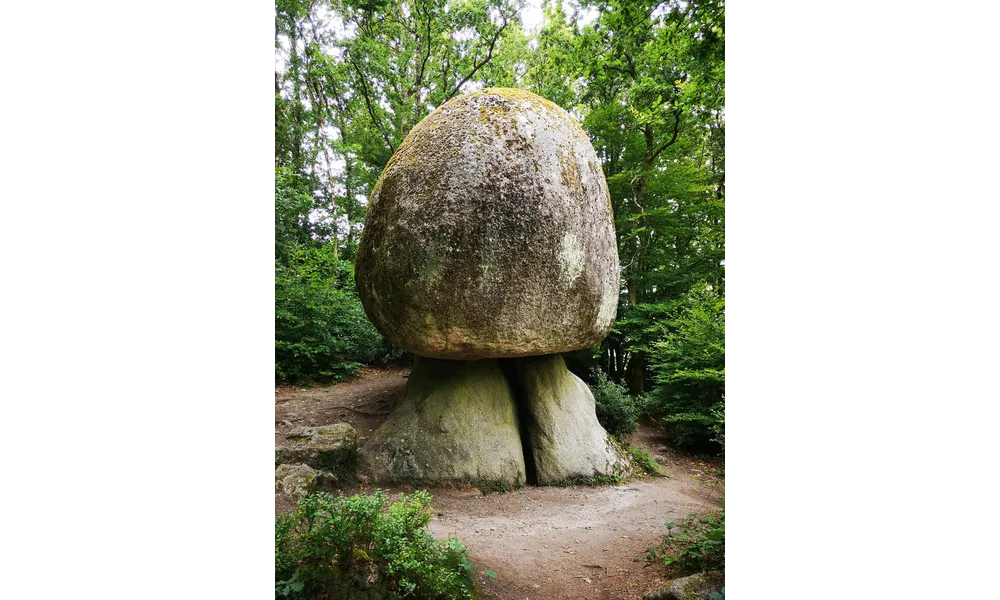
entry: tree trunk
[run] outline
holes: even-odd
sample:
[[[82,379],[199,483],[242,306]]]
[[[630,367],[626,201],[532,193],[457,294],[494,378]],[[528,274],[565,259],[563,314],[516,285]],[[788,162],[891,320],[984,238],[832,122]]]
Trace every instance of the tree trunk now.
[[[635,193],[635,201],[640,211],[639,216],[645,219],[642,213],[648,184],[648,176],[655,158],[655,142],[653,128],[648,124],[643,126],[645,145],[642,167]],[[632,271],[627,275],[628,304],[634,306],[642,302],[643,298],[641,279],[641,272],[645,262],[643,254],[645,250],[640,239],[633,235],[634,255],[632,261]],[[645,353],[640,351],[632,350],[626,368],[625,378],[631,394],[640,395],[644,392],[645,376]]]
[[[632,351],[627,370],[626,377],[630,393],[634,395],[640,395],[644,392],[645,376],[645,353],[640,351]]]

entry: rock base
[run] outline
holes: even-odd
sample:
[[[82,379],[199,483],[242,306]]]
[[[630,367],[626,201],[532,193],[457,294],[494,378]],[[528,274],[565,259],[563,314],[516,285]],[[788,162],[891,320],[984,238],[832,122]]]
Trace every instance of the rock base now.
[[[464,361],[416,357],[406,389],[388,419],[360,449],[360,471],[375,483],[408,483],[424,485],[470,484],[489,491],[513,489],[528,483],[547,485],[596,482],[628,474],[629,462],[596,419],[594,396],[586,384],[567,369],[560,354],[515,359]]]
[[[461,361],[415,357],[413,367],[403,394],[386,422],[377,429],[361,450],[361,471],[373,481],[431,485],[454,484],[471,484],[484,489],[512,489],[525,484],[525,466],[515,409],[515,399],[497,360]]]
[[[517,359],[518,377],[527,408],[530,413],[529,439],[539,485],[555,485],[596,480],[606,477],[623,476],[628,474],[630,463],[597,420],[594,397],[588,386],[578,377],[568,370],[561,355],[549,355]]]

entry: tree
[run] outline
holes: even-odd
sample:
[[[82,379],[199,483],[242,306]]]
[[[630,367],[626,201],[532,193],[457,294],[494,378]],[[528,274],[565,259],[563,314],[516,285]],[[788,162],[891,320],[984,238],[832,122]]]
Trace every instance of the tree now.
[[[515,0],[276,0],[275,150],[276,162],[276,257],[286,267],[291,247],[328,245],[334,258],[353,262],[369,194],[389,158],[417,122],[453,96],[484,86],[525,87],[565,107],[580,119],[600,157],[611,194],[622,274],[619,315],[611,335],[595,351],[594,359],[612,381],[626,383],[633,394],[642,394],[659,381],[648,367],[654,348],[675,332],[670,324],[693,288],[724,297],[725,108],[724,5],[720,0],[582,0],[578,3],[545,0],[543,25],[536,35],[523,32],[517,11],[522,4]],[[596,18],[582,27],[584,13]]]
[[[632,393],[641,394],[649,381],[646,366],[648,352],[658,333],[654,326],[691,287],[701,280],[711,280],[720,291],[723,285],[724,229],[723,127],[724,65],[720,66],[724,41],[721,3],[601,1],[584,4],[599,11],[597,20],[580,34],[574,45],[566,41],[561,6],[549,8],[552,18],[539,37],[538,65],[528,73],[545,72],[550,77],[532,76],[531,83],[578,99],[576,108],[603,162],[615,215],[623,273],[623,299],[614,333],[601,347],[601,364],[614,380],[626,380]],[[557,72],[570,52],[578,57],[575,62],[582,82],[576,95],[551,83],[554,65]],[[574,76],[558,74],[557,81],[574,81]]]

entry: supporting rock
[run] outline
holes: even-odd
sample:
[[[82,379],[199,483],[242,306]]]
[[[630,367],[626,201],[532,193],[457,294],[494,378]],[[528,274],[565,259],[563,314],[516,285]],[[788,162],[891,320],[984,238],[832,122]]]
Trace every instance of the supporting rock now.
[[[525,467],[513,394],[497,360],[462,361],[416,357],[404,393],[386,422],[378,428],[361,449],[361,470],[377,482],[406,482],[433,485],[465,483],[492,490],[512,489],[525,483]]]
[[[591,481],[595,478],[626,475],[629,463],[597,420],[594,397],[586,384],[567,369],[561,355],[518,358],[518,372],[525,403],[530,413],[530,441],[539,485],[547,485]]]

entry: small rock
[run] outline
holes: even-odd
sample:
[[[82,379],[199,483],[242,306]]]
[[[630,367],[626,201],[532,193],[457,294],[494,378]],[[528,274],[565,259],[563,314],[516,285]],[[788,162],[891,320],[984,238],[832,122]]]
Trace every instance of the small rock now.
[[[358,440],[356,432],[348,423],[339,423],[331,425],[316,427],[299,427],[290,432],[285,441],[275,449],[275,464],[306,464],[315,468],[336,471],[352,467],[356,459]]]
[[[315,490],[319,476],[319,472],[304,464],[282,464],[275,470],[275,487],[276,493],[284,494],[290,497],[293,501],[297,502],[308,494]]]
[[[720,571],[701,573],[673,580],[667,585],[657,589],[648,591],[643,595],[644,600],[685,600],[689,598],[705,598],[711,592],[719,592],[725,585],[724,572]]]

